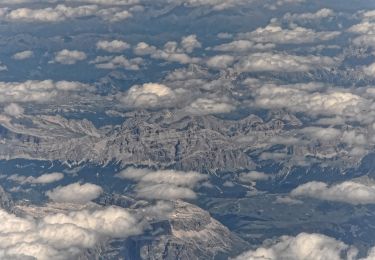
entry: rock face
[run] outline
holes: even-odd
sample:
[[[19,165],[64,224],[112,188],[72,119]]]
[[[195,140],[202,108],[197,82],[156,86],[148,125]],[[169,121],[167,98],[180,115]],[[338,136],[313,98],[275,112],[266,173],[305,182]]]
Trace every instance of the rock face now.
[[[0,159],[23,158],[66,161],[71,163],[92,162],[99,164],[104,164],[115,161],[127,166],[131,164],[151,166],[162,168],[173,167],[174,169],[203,171],[248,169],[253,167],[253,163],[246,152],[252,146],[282,132],[285,126],[297,126],[301,123],[293,116],[277,116],[270,119],[266,122],[257,116],[251,115],[239,121],[224,120],[213,116],[177,116],[162,112],[154,113],[131,113],[121,126],[108,126],[97,129],[88,120],[70,120],[57,116],[23,117],[16,122],[7,118],[0,118]]]
[[[13,212],[14,208],[14,203],[10,195],[0,186],[0,208],[5,210],[9,212]]]
[[[125,240],[117,240],[111,241],[101,249],[91,250],[85,253],[83,259],[127,259],[131,260],[148,259],[168,259],[172,260],[177,259],[226,259],[230,256],[235,255],[247,248],[248,244],[217,221],[211,217],[209,213],[198,207],[186,202],[176,201],[173,204],[173,211],[169,213],[167,218],[157,218],[152,221],[149,227],[144,234],[131,237]],[[98,258],[98,251],[101,256]]]

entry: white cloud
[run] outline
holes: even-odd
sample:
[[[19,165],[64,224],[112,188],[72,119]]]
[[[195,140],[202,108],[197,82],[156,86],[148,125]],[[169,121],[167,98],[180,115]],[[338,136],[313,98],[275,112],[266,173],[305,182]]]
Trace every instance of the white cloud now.
[[[280,259],[299,260],[303,259],[306,260],[314,260],[318,259],[323,260],[341,260],[343,255],[346,259],[350,259],[357,254],[357,250],[354,248],[347,245],[342,242],[330,237],[320,234],[299,233],[296,237],[286,236],[282,236],[277,242],[272,245],[257,248],[257,249],[246,252],[234,259],[239,260],[276,260]]]
[[[5,102],[46,102],[51,101],[56,98],[61,96],[65,93],[71,93],[78,92],[84,90],[89,90],[92,88],[90,86],[79,82],[59,81],[55,82],[51,80],[37,81],[30,80],[23,82],[0,82],[0,102],[4,103]]]
[[[324,56],[315,56],[311,55],[307,56],[301,56],[293,55],[282,53],[273,53],[266,52],[262,53],[254,53],[244,57],[235,65],[236,70],[241,72],[250,71],[269,71],[292,72],[304,72],[312,70],[319,68],[328,68],[333,66],[338,65],[339,61],[333,58]]]
[[[123,55],[119,56],[100,56],[96,57],[96,59],[92,61],[90,61],[90,64],[95,64],[96,68],[101,69],[109,69],[109,70],[121,68],[128,70],[139,70],[141,65],[144,63],[144,59],[137,57],[139,58],[128,59],[124,56]]]
[[[82,61],[86,59],[87,57],[85,53],[81,51],[71,50],[64,49],[56,53],[56,55],[54,61],[59,63],[67,65],[71,65],[77,63],[78,61]]]
[[[27,184],[25,183],[36,184],[49,184],[63,179],[64,178],[64,174],[55,172],[57,173],[54,173],[44,174],[37,177],[31,176],[25,176],[16,174],[12,175],[11,175],[6,179],[11,180],[17,182],[21,184]]]
[[[266,50],[271,49],[275,47],[275,44],[271,43],[256,43],[252,41],[248,40],[236,40],[231,42],[222,44],[214,47],[213,50],[227,52],[247,52],[253,50]]]
[[[190,7],[199,7],[204,6],[211,7],[213,10],[220,11],[231,8],[235,7],[249,4],[253,2],[254,1],[248,0],[168,0],[168,2],[173,3],[179,2],[180,3]]]
[[[100,209],[75,211],[68,213],[51,214],[39,219],[35,219],[29,216],[21,218],[0,210],[0,215],[2,220],[2,224],[0,228],[0,259],[29,259],[30,257],[40,259],[74,259],[83,249],[92,248],[104,238],[115,238],[119,237],[124,238],[128,236],[138,234],[142,232],[142,227],[134,216],[133,216],[125,209],[113,207]]]
[[[136,169],[130,167],[119,173],[117,177],[125,179],[130,179],[137,182],[135,189],[136,194],[138,197],[150,199],[163,199],[167,200],[184,199],[192,199],[196,198],[196,194],[193,190],[194,187],[201,182],[207,180],[207,176],[196,172],[185,172],[170,170],[166,170],[152,171],[148,169]]]
[[[21,8],[13,9],[5,8],[1,9],[0,15],[4,19],[9,21],[22,22],[38,22],[49,23],[60,22],[77,18],[88,17],[93,16],[97,16],[105,21],[112,22],[118,22],[126,19],[132,17],[132,15],[128,10],[124,10],[120,8],[116,7],[110,8],[101,8],[97,5],[67,6],[63,4],[56,5],[58,6],[38,9],[25,8]]]
[[[188,53],[194,52],[192,51],[197,48],[201,48],[202,46],[200,42],[198,40],[196,35],[187,35],[189,36],[182,37],[181,42],[181,47]]]
[[[46,194],[50,199],[56,202],[63,202],[80,204],[84,204],[89,202],[99,197],[103,192],[103,190],[100,186],[88,183],[84,184],[74,183],[66,186],[60,186],[50,191],[47,191]]]
[[[15,103],[12,103],[4,107],[4,113],[8,115],[16,117],[22,115],[24,113],[24,109],[19,105]]]
[[[131,47],[130,46],[128,43],[118,40],[114,40],[112,41],[98,41],[96,45],[97,49],[104,50],[108,52],[121,52]]]
[[[27,50],[28,51],[24,51],[16,53],[12,56],[13,59],[18,60],[23,60],[31,58],[34,54],[33,51]]]
[[[306,197],[310,197],[323,200],[331,201],[335,201],[353,204],[355,205],[360,204],[375,204],[375,185],[373,182],[363,183],[352,181],[347,181],[329,186],[328,184],[321,182],[314,182],[316,181],[303,184],[291,191],[291,196],[297,197],[300,196]]]
[[[239,176],[239,180],[242,182],[247,183],[257,181],[267,180],[271,177],[270,176],[262,172],[255,171],[251,171],[246,173],[241,173]]]
[[[226,102],[223,100],[218,99],[198,98],[185,108],[186,111],[193,114],[202,114],[200,115],[209,114],[214,114],[227,113],[235,110],[235,106],[234,106],[228,102]]]
[[[160,59],[165,60],[171,62],[177,62],[182,64],[197,63],[201,62],[199,58],[190,57],[187,53],[191,52],[196,48],[200,48],[201,46],[195,35],[189,35],[182,38],[180,43],[174,41],[170,41],[164,44],[163,49],[158,49],[157,47],[150,45],[144,42],[141,42],[136,45],[134,49],[134,53],[141,56],[145,55],[149,55],[152,59]]]
[[[213,57],[212,57],[207,60],[207,65],[210,67],[223,69],[227,68],[233,63],[235,59],[233,56],[227,55],[218,55]]]
[[[259,28],[252,32],[246,33],[241,33],[237,36],[241,39],[246,39],[257,42],[262,43],[294,44],[311,43],[318,41],[325,41],[333,39],[341,34],[340,32],[334,31],[321,32],[317,32],[313,30],[302,27],[297,26],[289,29],[284,29],[278,25],[272,25],[272,24],[263,28]]]
[[[173,90],[166,86],[162,84],[154,83],[147,83],[142,85],[136,85],[130,88],[127,92],[125,96],[121,97],[121,101],[127,106],[136,107],[157,107],[164,104],[169,102],[175,98],[175,94]]]
[[[335,16],[335,12],[332,10],[327,8],[323,8],[313,13],[288,13],[283,16],[283,19],[290,21],[303,21],[303,22],[307,20],[319,20]]]
[[[293,112],[304,112],[313,115],[339,115],[356,117],[360,112],[361,108],[365,108],[368,101],[360,96],[352,93],[348,91],[344,91],[340,89],[328,88],[326,89],[323,84],[315,83],[309,83],[307,84],[303,84],[285,85],[279,86],[271,84],[265,84],[253,90],[254,104],[257,107],[278,109],[285,108]]]
[[[85,3],[98,5],[121,6],[134,5],[140,3],[140,0],[66,0],[64,1],[68,2]]]
[[[45,80],[41,81],[33,80],[29,80],[24,82],[0,82],[0,102],[45,102],[50,101],[60,95],[64,93],[71,93],[80,91],[85,89],[89,91],[90,86],[79,82],[69,81],[59,81]]]

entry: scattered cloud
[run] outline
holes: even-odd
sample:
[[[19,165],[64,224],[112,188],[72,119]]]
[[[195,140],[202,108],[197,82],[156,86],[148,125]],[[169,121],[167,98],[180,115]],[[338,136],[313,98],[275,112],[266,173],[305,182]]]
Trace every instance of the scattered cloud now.
[[[270,176],[262,172],[254,171],[249,171],[251,172],[241,173],[239,176],[239,180],[242,182],[246,183],[260,181],[264,180],[268,180],[270,177]]]
[[[334,67],[340,63],[337,59],[325,56],[316,56],[312,55],[304,56],[300,56],[282,53],[261,52],[263,53],[254,53],[247,56],[242,57],[239,62],[234,65],[236,70],[240,72],[248,72],[267,71],[290,72],[305,72],[316,69],[321,68],[327,68]]]
[[[251,259],[264,260],[272,260],[283,259],[298,260],[302,259],[309,260],[319,259],[324,260],[341,260],[343,255],[346,259],[350,259],[357,254],[357,250],[353,247],[351,247],[342,242],[330,237],[320,234],[299,233],[296,237],[287,236],[283,236],[274,244],[267,246],[260,247],[254,250],[250,250],[235,258],[237,260],[247,260]]]
[[[301,185],[290,192],[291,196],[296,197],[310,197],[323,200],[331,201],[335,201],[353,204],[355,205],[362,204],[375,204],[375,185],[372,181],[368,183],[363,183],[352,181],[347,181],[340,183],[331,185],[325,184],[327,183],[313,181]]]
[[[89,85],[78,82],[62,81],[57,81],[55,82],[51,80],[37,81],[30,80],[23,82],[0,82],[0,103],[19,102],[46,102],[51,101],[59,96],[63,95],[65,93],[71,93],[78,92],[84,90],[90,90],[91,88]]]
[[[283,16],[283,20],[284,19],[288,21],[301,21],[305,22],[307,20],[319,20],[327,18],[333,17],[336,15],[334,11],[330,9],[326,8],[323,8],[313,13],[288,13]]]
[[[104,209],[74,211],[69,213],[50,214],[38,220],[28,216],[22,218],[8,213],[0,209],[0,214],[2,221],[2,225],[0,228],[0,258],[5,259],[65,259],[75,259],[79,253],[88,248],[92,248],[104,238],[115,238],[119,237],[124,238],[128,236],[138,234],[142,232],[142,228],[135,217],[130,214],[127,210],[115,207],[102,208]]]
[[[23,60],[31,58],[34,54],[33,51],[27,50],[28,51],[24,51],[16,53],[12,56],[13,59],[18,60]]]
[[[331,40],[335,38],[341,34],[340,32],[336,31],[317,32],[311,29],[306,28],[297,26],[293,27],[289,29],[284,29],[278,25],[271,24],[263,28],[259,28],[252,32],[246,33],[240,33],[237,37],[241,39],[245,39],[260,43],[265,43],[288,44],[293,44],[312,43],[318,41],[326,41]]]
[[[120,8],[115,7],[111,8],[102,8],[96,5],[69,6],[62,4],[60,4],[54,7],[49,7],[38,9],[25,8],[25,7],[15,9],[5,8],[1,9],[0,14],[1,18],[9,21],[22,22],[29,22],[52,23],[60,22],[73,19],[86,17],[95,16],[99,17],[106,21],[111,22],[118,22],[132,17],[132,14],[128,10],[124,10]]]
[[[185,172],[170,170],[164,170],[154,171],[147,169],[137,169],[130,167],[116,175],[120,178],[132,180],[137,182],[135,189],[136,195],[141,198],[152,199],[162,199],[166,200],[185,199],[196,199],[196,194],[193,190],[199,183],[208,179],[207,176],[193,171]]]
[[[80,204],[84,204],[89,202],[99,197],[103,193],[103,189],[100,186],[88,183],[84,184],[77,183],[73,183],[66,186],[59,186],[51,191],[47,191],[46,194],[50,199],[56,202],[63,202]]]
[[[43,174],[37,177],[31,176],[25,176],[16,174],[12,175],[11,175],[6,179],[22,184],[48,184],[56,182],[61,180],[64,178],[64,174],[56,172],[55,173],[51,173]]]
[[[143,59],[138,57],[138,58],[129,59],[122,55],[120,56],[97,56],[95,60],[88,62],[91,64],[95,64],[96,68],[100,69],[104,69],[111,70],[120,68],[128,70],[139,70],[141,65],[145,63]]]
[[[54,60],[55,62],[67,65],[71,65],[77,63],[78,61],[82,61],[86,59],[87,57],[85,53],[81,51],[71,50],[64,49],[56,53],[55,59]]]
[[[169,103],[173,104],[173,100],[175,97],[175,91],[165,85],[156,83],[148,83],[141,85],[136,85],[132,87],[127,91],[126,95],[121,97],[121,102],[127,106],[132,107],[154,107],[165,106]]]
[[[182,37],[180,43],[173,41],[166,42],[162,49],[159,49],[156,47],[143,42],[138,43],[134,48],[134,53],[141,56],[149,55],[151,58],[165,60],[171,62],[177,62],[183,64],[195,63],[199,63],[201,59],[197,58],[191,57],[187,54],[192,52],[196,48],[200,48],[201,46],[200,42],[197,40],[196,35],[191,35]]]
[[[19,105],[15,103],[11,103],[5,107],[4,108],[4,113],[8,115],[16,117],[22,115],[24,112],[24,108]]]
[[[125,50],[130,48],[130,45],[127,43],[123,41],[118,40],[114,40],[112,41],[98,41],[96,45],[97,49],[102,50],[109,52],[122,52]]]

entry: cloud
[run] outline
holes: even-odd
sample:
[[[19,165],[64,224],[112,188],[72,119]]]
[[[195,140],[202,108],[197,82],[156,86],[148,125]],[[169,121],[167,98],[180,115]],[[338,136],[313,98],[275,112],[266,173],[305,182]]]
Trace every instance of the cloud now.
[[[175,98],[175,94],[173,90],[165,85],[156,83],[147,83],[145,84],[132,86],[127,92],[125,96],[121,97],[121,102],[127,106],[134,107],[157,107],[161,105],[165,105],[169,102]]]
[[[111,8],[101,8],[97,5],[67,6],[63,4],[56,5],[58,6],[38,9],[24,8],[11,9],[7,8],[3,8],[0,12],[0,16],[4,19],[8,21],[23,22],[34,22],[51,23],[60,22],[73,19],[93,16],[97,16],[105,21],[112,22],[118,22],[132,17],[132,14],[128,10],[124,10],[120,8],[115,7]]]
[[[50,199],[56,202],[63,202],[79,204],[84,204],[89,202],[99,197],[103,193],[103,189],[99,186],[90,183],[82,184],[78,183],[74,183],[66,186],[60,186],[50,191],[47,191],[46,194]]]
[[[192,51],[197,48],[201,48],[202,46],[200,42],[198,40],[196,35],[187,35],[189,36],[182,37],[181,42],[181,47],[188,53],[194,52]]]
[[[213,50],[217,51],[228,52],[248,52],[252,50],[266,50],[274,48],[276,45],[272,43],[256,43],[252,41],[248,40],[236,40],[231,42],[222,44],[214,47]]]
[[[299,233],[296,237],[286,236],[282,236],[277,242],[272,245],[257,248],[257,249],[246,252],[234,259],[237,260],[276,260],[281,259],[298,260],[302,259],[307,260],[312,260],[316,259],[325,260],[341,260],[342,256],[346,256],[345,259],[351,259],[352,256],[357,254],[357,250],[354,248],[349,246],[342,242],[330,237],[320,234]]]
[[[335,201],[353,204],[355,205],[362,204],[375,204],[375,185],[372,181],[368,183],[363,183],[352,181],[347,181],[329,186],[328,184],[321,182],[314,182],[316,181],[303,184],[291,191],[291,196],[296,197],[302,196],[303,197],[310,197],[323,200],[331,201]]]
[[[312,115],[339,115],[356,117],[362,107],[364,108],[368,102],[365,98],[353,93],[339,89],[327,88],[323,85],[319,83],[308,83],[306,84],[282,85],[278,86],[273,84],[265,84],[253,90],[254,106],[263,108],[274,109],[279,109],[284,108],[294,112],[303,112]]]
[[[144,63],[144,59],[137,57],[139,58],[128,59],[124,56],[123,55],[119,56],[97,56],[95,60],[88,62],[91,64],[95,64],[96,68],[101,69],[106,69],[111,70],[120,68],[128,70],[139,70],[141,65]]]
[[[0,228],[0,258],[5,259],[27,259],[31,258],[44,259],[75,259],[79,253],[88,248],[92,248],[104,238],[125,238],[142,232],[142,228],[137,219],[124,209],[115,207],[109,207],[100,209],[75,211],[68,213],[51,214],[39,219],[35,219],[29,216],[19,217],[0,210],[0,215],[2,220],[2,224]]]
[[[105,5],[116,6],[114,5],[121,6],[134,5],[140,3],[140,0],[66,0],[64,1],[68,2],[85,3],[99,5]]]
[[[150,45],[144,42],[141,42],[136,45],[134,49],[134,53],[141,56],[148,55],[154,59],[158,59],[165,60],[171,62],[177,62],[183,64],[196,63],[200,63],[200,58],[191,57],[186,53],[190,53],[196,48],[200,48],[201,46],[195,35],[190,35],[188,36],[182,37],[180,43],[174,41],[170,41],[164,44],[163,49],[158,49],[157,47]]]
[[[86,59],[87,57],[85,53],[81,51],[71,50],[64,49],[56,53],[56,55],[54,61],[59,63],[67,65],[71,65],[77,63],[78,61],[82,61]]]
[[[239,180],[242,182],[247,183],[257,181],[267,180],[271,177],[270,176],[262,172],[255,171],[251,171],[246,173],[241,173],[239,176]]]
[[[233,56],[227,55],[218,55],[213,57],[212,57],[207,60],[207,65],[210,67],[223,69],[227,68],[233,63],[235,59]]]
[[[223,101],[225,100],[216,99],[198,98],[185,108],[186,111],[193,114],[198,114],[202,115],[207,114],[214,114],[227,113],[235,110],[235,106],[234,106],[228,102]]]
[[[103,50],[109,52],[121,52],[131,47],[130,46],[128,43],[118,40],[114,40],[112,41],[98,41],[96,45],[97,49]]]
[[[0,82],[0,103],[17,102],[46,102],[51,101],[67,93],[72,93],[77,92],[84,90],[88,91],[92,89],[89,85],[77,82],[63,81],[59,81],[55,82],[51,80],[37,81],[30,80],[23,82]]]
[[[330,57],[309,55],[310,56],[300,56],[282,53],[273,53],[265,52],[263,53],[254,53],[244,57],[240,59],[238,63],[235,64],[235,70],[242,72],[272,71],[287,72],[305,72],[316,69],[321,68],[329,68],[338,65],[339,61],[336,59]]]
[[[283,16],[283,19],[290,21],[299,21],[304,22],[307,20],[319,20],[335,16],[335,12],[332,10],[327,8],[323,8],[313,13],[298,13],[300,14],[294,13],[288,13]]]
[[[33,51],[27,50],[28,51],[24,51],[16,53],[12,56],[13,59],[18,60],[23,60],[31,58],[34,54]]]
[[[12,175],[11,175],[6,179],[11,180],[17,182],[21,184],[27,184],[25,183],[34,184],[48,184],[62,180],[64,178],[64,174],[55,172],[57,173],[54,173],[44,174],[37,177],[31,176],[25,176],[16,174]]]
[[[15,103],[11,103],[5,107],[4,108],[4,113],[8,115],[16,117],[22,115],[24,113],[24,109],[19,105]]]
[[[162,199],[166,200],[185,199],[192,199],[196,198],[196,194],[193,190],[199,183],[208,179],[207,176],[193,171],[185,172],[170,170],[166,170],[152,171],[148,169],[138,169],[130,167],[119,173],[117,177],[124,179],[129,179],[137,182],[135,189],[137,197],[149,199]]]
[[[259,28],[252,32],[246,33],[240,33],[237,38],[243,39],[247,39],[255,42],[264,43],[289,44],[293,44],[312,43],[318,41],[326,41],[331,40],[335,38],[341,34],[341,33],[337,31],[317,32],[313,30],[302,27],[297,26],[289,29],[284,29],[278,25],[272,25],[272,24],[263,28]]]
[[[243,5],[249,4],[253,1],[245,0],[168,0],[169,3],[179,3],[189,7],[197,7],[206,6],[210,7],[214,10],[219,11]]]

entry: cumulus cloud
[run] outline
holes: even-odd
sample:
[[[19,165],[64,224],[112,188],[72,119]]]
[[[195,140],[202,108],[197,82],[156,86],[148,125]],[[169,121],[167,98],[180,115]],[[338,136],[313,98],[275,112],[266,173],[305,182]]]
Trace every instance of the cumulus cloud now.
[[[331,201],[335,201],[353,204],[355,205],[360,204],[375,204],[375,185],[372,181],[368,183],[363,183],[352,181],[347,181],[329,186],[328,184],[321,182],[314,182],[316,181],[303,184],[291,191],[291,196],[296,197],[302,196],[303,197],[310,197],[323,200]]]
[[[132,17],[132,15],[128,10],[124,10],[116,7],[103,9],[96,5],[68,6],[62,4],[56,5],[58,6],[38,9],[25,8],[21,8],[13,9],[5,8],[1,9],[0,13],[0,17],[4,19],[9,21],[22,22],[41,22],[45,23],[58,22],[84,17],[97,16],[108,22],[118,22],[126,19]]]
[[[88,183],[84,184],[77,183],[73,183],[66,186],[60,186],[50,191],[47,191],[46,194],[50,199],[56,202],[63,202],[79,204],[84,204],[89,202],[99,197],[103,193],[103,189],[100,186]]]
[[[137,169],[130,167],[119,173],[117,177],[124,179],[129,179],[137,182],[135,189],[136,195],[141,198],[154,199],[174,200],[177,199],[192,199],[196,198],[196,194],[193,190],[199,183],[208,179],[207,176],[193,171],[185,172],[170,170],[164,170],[154,171],[147,169]]]
[[[157,47],[150,45],[144,42],[141,42],[136,45],[134,49],[134,53],[141,56],[148,55],[154,59],[158,59],[165,60],[171,62],[177,62],[183,64],[196,63],[200,62],[200,58],[191,57],[186,53],[190,53],[196,48],[200,48],[201,46],[200,42],[197,40],[196,35],[190,35],[182,38],[180,43],[174,41],[170,41],[164,44],[163,49],[158,49]]]
[[[302,259],[307,260],[313,260],[317,259],[324,260],[341,260],[343,255],[346,259],[350,259],[357,254],[357,250],[354,248],[349,246],[342,242],[330,237],[320,234],[315,234],[301,233],[296,236],[297,237],[285,236],[280,237],[278,241],[272,245],[260,247],[254,250],[250,250],[235,258],[237,260],[267,260],[287,259],[294,260],[298,260]]]
[[[120,68],[128,70],[139,70],[141,65],[145,62],[144,61],[143,59],[138,57],[138,58],[129,59],[122,55],[120,56],[100,56],[96,57],[96,59],[92,61],[90,61],[90,64],[95,64],[96,68],[101,69],[107,69],[109,70],[116,69]]]
[[[90,86],[82,83],[77,82],[63,81],[59,81],[55,82],[51,80],[37,81],[30,80],[23,82],[0,82],[0,103],[17,102],[47,102],[52,100],[64,93],[69,93],[78,92],[84,90],[89,90],[92,88]]]
[[[8,115],[16,117],[22,115],[24,113],[24,109],[19,105],[15,103],[12,103],[4,107],[4,113]]]
[[[241,39],[246,39],[261,43],[267,43],[290,44],[295,44],[310,43],[318,41],[324,41],[331,40],[340,35],[340,32],[336,31],[328,32],[317,32],[313,30],[302,27],[297,26],[289,29],[285,29],[277,25],[272,24],[263,28],[259,28],[252,32],[246,33],[241,33],[237,36]]]
[[[290,21],[298,21],[315,20],[319,20],[335,16],[335,12],[332,10],[327,8],[323,8],[313,13],[288,13],[283,16],[283,19]]]
[[[121,6],[134,5],[140,3],[140,0],[65,0],[66,2],[85,3],[99,5],[105,5],[116,6],[114,5]]]
[[[71,65],[77,63],[78,61],[82,61],[86,59],[87,57],[85,53],[81,51],[71,50],[64,49],[56,53],[56,55],[54,61],[59,63],[67,65]]]
[[[308,83],[306,84],[280,85],[268,84],[263,85],[253,90],[254,101],[254,105],[258,107],[273,109],[277,109],[284,108],[294,112],[303,112],[314,115],[330,115],[357,116],[362,106],[365,107],[368,102],[365,98],[347,91],[344,91],[340,89],[326,88],[322,84],[316,83]]]
[[[235,110],[235,106],[234,106],[228,102],[218,99],[199,98],[194,101],[187,107],[184,109],[190,113],[194,114],[198,114],[202,115],[207,114],[214,114],[227,113],[232,111]]]
[[[61,180],[64,178],[64,174],[55,172],[56,173],[53,173],[43,174],[37,177],[31,176],[25,176],[16,174],[12,175],[11,175],[6,179],[11,180],[17,182],[21,184],[27,184],[25,183],[36,184],[48,184],[56,182]]]
[[[175,94],[173,90],[165,85],[156,83],[147,83],[142,85],[135,85],[129,89],[125,96],[121,97],[121,101],[127,106],[136,107],[157,107],[161,105],[161,104],[165,105],[165,103],[170,101],[175,98]]]
[[[219,11],[234,7],[248,4],[252,2],[253,1],[245,0],[168,0],[169,3],[175,3],[177,2],[186,6],[191,7],[196,7],[205,6],[210,7],[214,10]]]
[[[252,50],[268,50],[274,48],[276,45],[273,43],[256,43],[252,41],[248,40],[236,40],[231,42],[222,44],[214,47],[213,50],[217,51],[226,52],[248,52]]]
[[[239,176],[239,180],[242,182],[247,183],[257,181],[269,180],[270,176],[262,172],[254,171],[249,171],[251,172],[241,173]]]
[[[34,54],[33,51],[27,50],[28,51],[24,51],[16,53],[12,56],[13,59],[18,60],[23,60],[31,58]]]
[[[224,69],[229,67],[234,61],[235,60],[233,56],[227,55],[218,55],[213,57],[212,57],[207,60],[207,65],[210,67]]]
[[[98,41],[96,45],[97,49],[103,50],[109,52],[121,52],[131,47],[130,46],[128,43],[118,40],[114,40],[112,41]]]
[[[312,55],[304,56],[300,56],[282,53],[273,53],[266,52],[262,53],[254,53],[244,57],[239,60],[235,65],[236,70],[241,72],[252,71],[268,71],[291,72],[304,72],[312,70],[319,68],[327,68],[338,65],[339,61],[333,58],[325,56],[316,56]]]
[[[74,259],[82,250],[93,247],[104,238],[115,238],[119,237],[124,238],[128,236],[138,234],[142,232],[142,228],[137,219],[125,209],[114,207],[100,209],[75,211],[68,213],[51,214],[39,219],[35,219],[29,216],[22,218],[10,214],[0,209],[0,215],[2,220],[2,224],[0,228],[0,258],[9,259]]]

